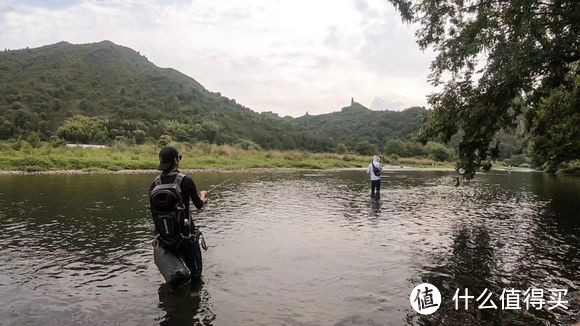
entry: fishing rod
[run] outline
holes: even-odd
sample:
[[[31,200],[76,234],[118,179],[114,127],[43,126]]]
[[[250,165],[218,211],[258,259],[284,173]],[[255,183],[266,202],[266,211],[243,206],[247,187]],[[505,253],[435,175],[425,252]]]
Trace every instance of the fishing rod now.
[[[199,244],[199,245],[205,250],[209,249],[206,243],[205,238],[203,234],[199,228],[195,227],[195,230],[191,232],[195,232],[195,235]],[[207,192],[208,194],[212,191],[225,184],[235,178],[236,177],[232,177],[210,188]]]
[[[232,177],[222,182],[215,186],[214,186],[207,191],[209,193],[219,187],[230,181],[236,177]]]

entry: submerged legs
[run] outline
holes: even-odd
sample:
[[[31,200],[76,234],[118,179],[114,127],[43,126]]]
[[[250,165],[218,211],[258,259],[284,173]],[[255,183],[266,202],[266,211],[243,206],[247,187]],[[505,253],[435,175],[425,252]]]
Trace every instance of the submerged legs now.
[[[197,240],[188,239],[183,242],[180,250],[180,254],[184,262],[191,273],[191,279],[194,283],[200,281],[203,268],[202,257],[201,249]]]
[[[380,192],[381,180],[371,180],[371,198],[378,199],[380,198]]]

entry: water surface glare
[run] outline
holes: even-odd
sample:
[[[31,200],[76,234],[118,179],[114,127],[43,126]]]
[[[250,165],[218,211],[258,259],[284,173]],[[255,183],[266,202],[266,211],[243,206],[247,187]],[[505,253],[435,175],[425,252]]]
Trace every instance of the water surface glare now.
[[[198,288],[175,291],[162,285],[162,278],[153,262],[151,244],[152,224],[147,206],[147,191],[154,175],[90,175],[0,176],[0,312],[2,324],[85,325],[136,324],[291,325],[346,325],[509,324],[522,325],[567,324],[577,321],[580,314],[580,223],[579,216],[580,178],[530,173],[493,173],[482,175],[461,187],[453,187],[453,175],[448,172],[405,171],[384,174],[381,202],[372,201],[368,195],[368,177],[361,171],[332,172],[224,173],[200,173],[192,175],[199,188],[208,188],[232,177],[236,178],[214,192],[208,206],[194,215],[210,247],[204,254],[204,284]],[[567,288],[568,310],[483,310],[455,311],[452,299],[456,289],[465,287],[477,294],[488,288],[497,306],[503,288]],[[443,298],[442,307],[432,316],[420,317],[409,305],[410,290],[424,281],[438,286]]]

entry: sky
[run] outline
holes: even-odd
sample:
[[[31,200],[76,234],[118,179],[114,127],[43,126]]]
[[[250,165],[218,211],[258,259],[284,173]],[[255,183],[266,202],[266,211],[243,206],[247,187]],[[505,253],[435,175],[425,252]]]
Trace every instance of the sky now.
[[[157,66],[174,68],[195,79],[209,90],[220,93],[255,111],[271,111],[282,115],[301,116],[307,111],[312,115],[337,111],[350,104],[350,98],[374,110],[398,110],[413,106],[426,106],[426,96],[434,90],[427,81],[430,63],[435,55],[430,51],[421,51],[415,42],[414,27],[403,22],[391,4],[384,0],[85,0],[0,0],[0,48],[15,49],[40,46],[65,41],[76,44],[107,40],[137,50]]]

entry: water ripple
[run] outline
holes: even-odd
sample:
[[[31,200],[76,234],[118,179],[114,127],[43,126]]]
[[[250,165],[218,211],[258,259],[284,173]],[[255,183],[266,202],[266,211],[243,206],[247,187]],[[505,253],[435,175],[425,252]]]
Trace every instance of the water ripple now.
[[[462,187],[453,187],[453,176],[445,172],[408,172],[386,173],[383,182],[381,202],[369,199],[367,176],[358,170],[341,172],[240,174],[213,194],[207,209],[193,213],[210,246],[204,257],[205,269],[203,287],[182,291],[166,288],[152,260],[151,240],[152,225],[147,207],[147,191],[151,175],[77,176],[38,176],[19,183],[16,177],[0,177],[0,189],[7,189],[0,198],[0,252],[4,263],[0,266],[1,318],[9,324],[39,324],[49,320],[62,324],[234,324],[268,325],[275,324],[397,325],[405,323],[422,325],[431,323],[456,324],[478,320],[482,325],[509,322],[515,324],[571,323],[579,313],[580,226],[577,217],[577,201],[580,183],[572,178],[552,178],[539,174],[481,175]],[[502,288],[568,288],[571,305],[569,310],[533,311],[522,314],[511,312],[488,314],[471,310],[461,314],[443,307],[432,317],[419,317],[411,311],[408,302],[409,290],[424,280],[438,286],[444,296],[450,298],[457,287],[468,287],[475,292],[487,287],[499,296]],[[199,173],[193,176],[200,189],[218,184],[231,176]],[[31,193],[39,193],[34,197],[24,197]]]

